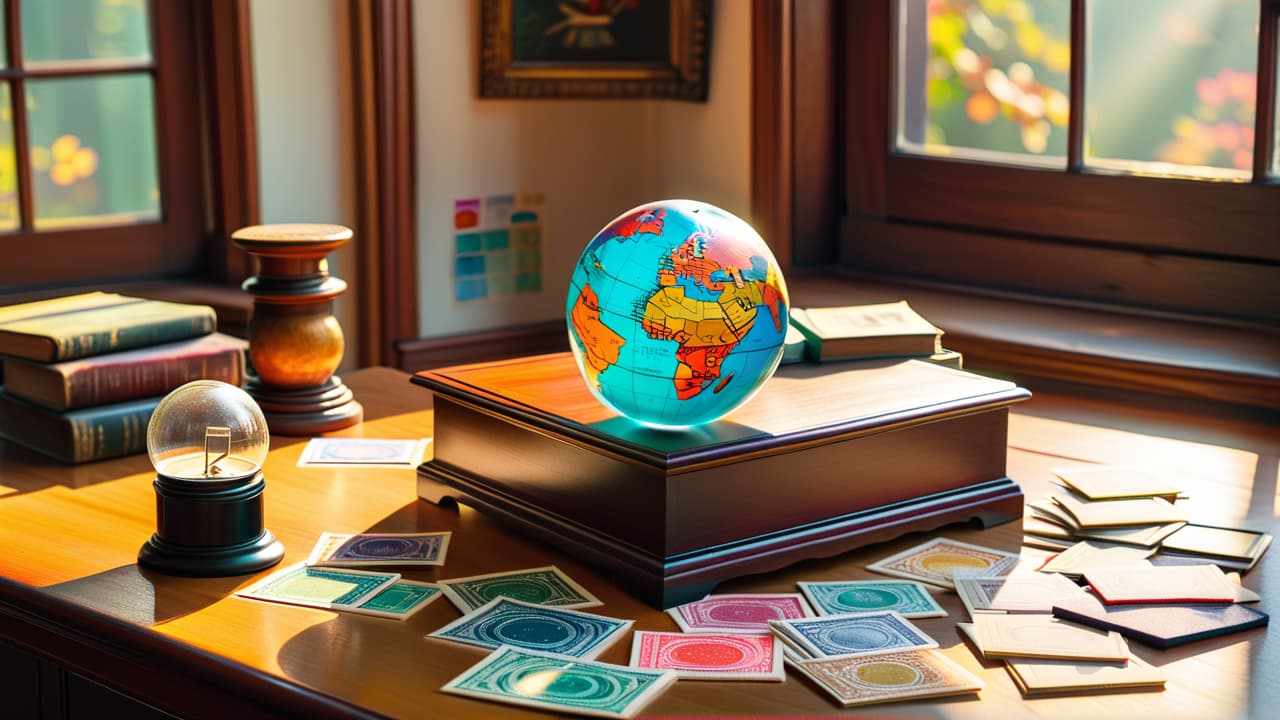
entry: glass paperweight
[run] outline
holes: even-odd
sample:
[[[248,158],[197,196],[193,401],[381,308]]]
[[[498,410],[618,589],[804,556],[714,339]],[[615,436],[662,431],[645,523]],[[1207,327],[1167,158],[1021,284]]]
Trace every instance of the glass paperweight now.
[[[175,389],[159,403],[150,420],[147,431],[148,456],[156,470],[156,531],[139,552],[139,564],[167,574],[194,576],[222,576],[252,573],[278,563],[283,558],[283,546],[263,525],[263,466],[269,450],[269,427],[262,411],[248,392],[227,383],[199,379]]]
[[[164,398],[154,412],[147,429],[147,447],[150,460],[158,473],[171,478],[201,482],[214,482],[253,475],[261,469],[269,448],[269,431],[263,412],[247,392],[230,384],[212,380],[198,380],[183,385]]]

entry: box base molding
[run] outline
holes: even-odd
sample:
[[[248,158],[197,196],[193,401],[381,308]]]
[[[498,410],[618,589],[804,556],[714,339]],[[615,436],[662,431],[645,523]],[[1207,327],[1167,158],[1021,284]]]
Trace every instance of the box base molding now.
[[[463,503],[608,573],[611,579],[651,605],[664,609],[703,597],[722,581],[735,577],[772,571],[802,560],[832,556],[869,544],[890,540],[908,532],[933,530],[952,523],[976,522],[986,527],[1022,518],[1024,497],[1018,484],[1006,476],[937,493],[677,555],[661,556],[641,550],[579,522],[526,503],[472,475],[430,460],[419,467],[418,489],[420,498],[436,504],[451,501]]]

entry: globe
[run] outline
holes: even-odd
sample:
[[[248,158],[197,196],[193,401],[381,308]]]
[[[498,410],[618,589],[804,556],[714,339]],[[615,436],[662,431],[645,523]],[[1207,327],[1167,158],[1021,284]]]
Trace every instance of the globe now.
[[[781,359],[788,321],[789,300],[783,275],[767,245],[746,222],[719,207],[692,200],[666,200],[642,205],[622,214],[597,233],[583,251],[573,272],[566,302],[566,316],[571,348],[583,377],[596,398],[620,414],[644,424],[664,428],[683,428],[717,420],[749,400],[771,376]]]

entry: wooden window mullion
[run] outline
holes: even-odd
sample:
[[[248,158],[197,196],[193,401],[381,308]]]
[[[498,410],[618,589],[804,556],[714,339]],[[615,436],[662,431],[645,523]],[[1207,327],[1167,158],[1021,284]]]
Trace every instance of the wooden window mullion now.
[[[66,63],[42,62],[33,67],[27,67],[13,75],[29,78],[51,79],[60,78],[82,78],[109,75],[125,75],[147,73],[154,73],[156,65],[154,60],[127,62],[129,61],[90,63]]]
[[[34,200],[32,192],[25,95],[25,82],[21,75],[22,61],[22,48],[20,4],[17,0],[10,0],[5,4],[6,38],[10,67],[19,73],[9,81],[14,142],[16,179],[19,203],[19,232],[30,232],[34,226]]]
[[[1068,119],[1066,172],[1071,173],[1080,173],[1084,168],[1085,88],[1085,70],[1086,38],[1087,34],[1085,0],[1072,0],[1070,8],[1069,34],[1070,56],[1069,79],[1069,110]]]
[[[1255,124],[1252,183],[1266,183],[1271,180],[1272,159],[1275,151],[1277,101],[1277,25],[1280,20],[1280,0],[1262,0],[1260,9],[1256,85]]]

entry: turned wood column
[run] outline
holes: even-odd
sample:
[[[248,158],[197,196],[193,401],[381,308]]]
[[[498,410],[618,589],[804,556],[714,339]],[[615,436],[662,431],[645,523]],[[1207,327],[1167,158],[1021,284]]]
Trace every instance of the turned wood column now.
[[[254,311],[248,326],[250,371],[245,390],[260,404],[273,434],[296,436],[313,435],[354,425],[363,420],[363,408],[334,373],[342,359],[345,345],[342,330],[333,313],[333,300],[348,288],[346,282],[329,274],[326,254],[350,241],[353,231],[340,225],[316,224],[276,224],[245,227],[232,234],[232,241],[258,260],[258,273],[241,284],[254,298]]]

